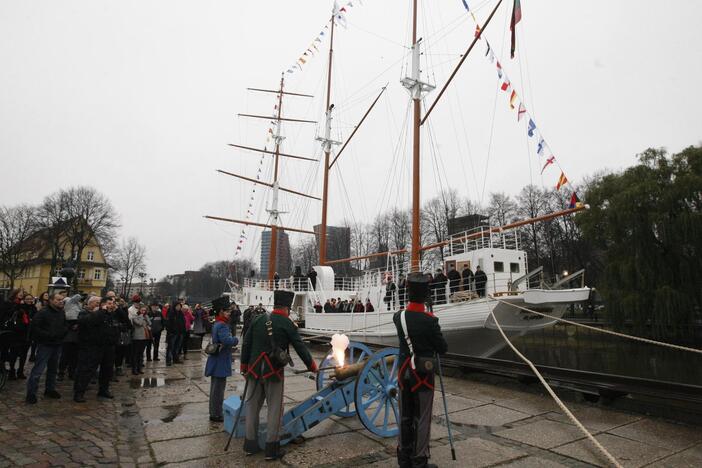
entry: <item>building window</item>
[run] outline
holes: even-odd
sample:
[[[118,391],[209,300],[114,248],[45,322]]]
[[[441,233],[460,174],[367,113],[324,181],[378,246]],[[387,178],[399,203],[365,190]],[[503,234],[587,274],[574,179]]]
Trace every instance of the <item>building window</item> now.
[[[77,276],[78,279],[81,280],[85,279],[85,269],[79,269]]]
[[[90,261],[94,261],[94,253],[93,251],[89,251],[87,254],[87,260]],[[96,279],[98,279],[97,277]]]
[[[510,265],[510,269],[511,273],[518,273],[520,272],[519,263],[513,262],[511,262]]]
[[[94,280],[100,280],[101,278],[101,273],[102,273],[101,269],[97,269],[97,267],[94,271]]]
[[[495,261],[494,264],[494,272],[504,272],[504,263]]]

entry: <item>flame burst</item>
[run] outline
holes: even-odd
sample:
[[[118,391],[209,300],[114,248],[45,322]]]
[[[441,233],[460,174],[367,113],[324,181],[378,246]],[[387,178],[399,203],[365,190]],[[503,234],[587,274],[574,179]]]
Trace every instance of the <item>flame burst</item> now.
[[[332,353],[337,363],[337,367],[343,367],[345,362],[345,351],[348,347],[349,343],[349,340],[347,336],[342,334],[334,334],[331,339]]]

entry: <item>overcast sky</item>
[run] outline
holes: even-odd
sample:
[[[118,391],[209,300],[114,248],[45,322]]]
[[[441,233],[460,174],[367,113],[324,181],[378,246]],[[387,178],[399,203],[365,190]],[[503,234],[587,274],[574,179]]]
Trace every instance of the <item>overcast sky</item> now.
[[[137,236],[147,249],[150,277],[199,268],[206,261],[233,258],[241,227],[204,220],[206,214],[243,219],[253,194],[253,221],[265,222],[269,190],[214,172],[218,168],[255,177],[262,155],[228,148],[227,142],[262,147],[266,142],[268,122],[236,117],[236,113],[272,114],[275,96],[247,91],[246,87],[277,88],[281,72],[292,66],[328,22],[332,0],[186,1],[0,0],[0,204],[39,203],[44,196],[62,187],[90,184],[110,198],[121,220],[121,236]],[[522,0],[523,19],[517,28],[517,58],[509,60],[509,16],[512,2],[505,1],[485,33],[512,82],[569,179],[576,184],[598,170],[627,168],[646,147],[664,147],[673,152],[701,141],[702,34],[699,27],[701,2]],[[410,140],[403,129],[409,97],[399,82],[408,63],[410,1],[365,0],[348,9],[348,28],[336,28],[332,100],[336,105],[334,138],[344,141],[382,86],[389,82],[388,90],[331,172],[330,223],[370,221],[381,210],[410,204]],[[443,185],[452,187],[484,206],[491,191],[515,194],[529,182],[551,188],[559,177],[557,168],[539,174],[543,162],[499,87],[495,66],[485,57],[485,44],[480,44],[468,59],[422,131],[422,198],[431,198]],[[427,48],[421,64],[427,80],[441,87],[470,41],[475,27],[458,0],[423,0],[419,30]],[[310,57],[303,70],[286,76],[286,90],[316,95],[315,99],[289,98],[282,104],[285,116],[322,121],[328,42],[325,38],[316,57]],[[287,159],[282,163],[280,185],[314,194],[321,193],[321,164]],[[317,125],[287,124],[283,152],[320,157]],[[320,220],[320,203],[285,194],[283,224],[309,229]],[[242,257],[258,256],[259,231],[249,227]],[[496,1],[469,1],[482,23]],[[270,179],[272,158],[264,157],[262,178]]]

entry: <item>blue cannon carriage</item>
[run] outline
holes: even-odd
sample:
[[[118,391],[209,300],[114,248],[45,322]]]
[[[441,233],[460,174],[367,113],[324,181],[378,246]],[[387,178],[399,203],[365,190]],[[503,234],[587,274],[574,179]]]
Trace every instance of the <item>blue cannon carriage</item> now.
[[[344,417],[357,416],[363,425],[371,432],[381,437],[392,437],[398,435],[399,409],[398,403],[399,391],[398,384],[399,350],[395,348],[386,348],[374,353],[364,344],[352,341],[345,352],[345,361],[349,365],[336,369],[332,368],[334,361],[329,355],[322,362],[319,369],[328,369],[317,374],[316,384],[317,392],[284,414],[281,429],[281,445],[285,445],[326,419],[333,415]],[[236,395],[224,400],[224,426],[226,431],[231,434],[242,403],[240,397]],[[245,409],[243,407],[234,437],[243,438],[245,434]],[[259,441],[262,447],[265,443],[266,431],[265,423],[262,422],[259,429]]]

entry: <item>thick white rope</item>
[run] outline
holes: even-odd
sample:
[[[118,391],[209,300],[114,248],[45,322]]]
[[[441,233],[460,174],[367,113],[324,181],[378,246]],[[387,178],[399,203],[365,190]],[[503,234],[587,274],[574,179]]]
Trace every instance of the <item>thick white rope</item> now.
[[[591,326],[575,322],[533,310],[527,308],[501,299],[498,299],[491,295],[490,298],[498,302],[532,313],[561,322],[599,332],[619,337],[642,342],[684,351],[702,354],[702,350],[653,340],[621,333],[601,328]]]
[[[609,461],[614,467],[621,468],[622,466],[594,437],[580,422],[565,405],[555,393],[531,361],[522,354],[517,349],[509,340],[502,329],[492,310],[490,313],[500,333],[505,341],[509,346],[531,369],[557,404],[566,415],[578,428]]]

